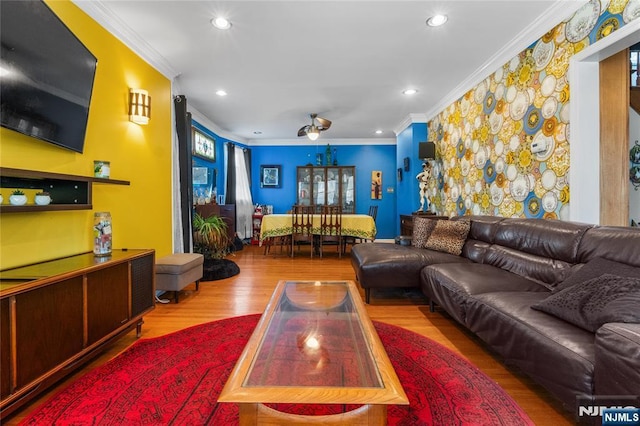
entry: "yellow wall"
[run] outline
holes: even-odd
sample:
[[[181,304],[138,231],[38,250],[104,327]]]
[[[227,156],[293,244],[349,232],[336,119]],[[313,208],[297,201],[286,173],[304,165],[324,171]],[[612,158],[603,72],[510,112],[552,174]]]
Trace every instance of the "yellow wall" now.
[[[97,211],[108,211],[112,214],[114,248],[154,248],[158,257],[170,253],[172,245],[171,180],[171,82],[153,68],[69,1],[45,1],[71,30],[99,60],[91,102],[84,153],[80,154],[1,128],[0,133],[0,166],[88,176],[93,176],[93,160],[111,161],[111,178],[131,181],[131,186],[93,184],[93,210],[20,213],[3,214],[0,218],[0,269],[93,250],[92,236],[93,214]],[[148,90],[152,100],[152,115],[149,125],[141,126],[128,121],[128,88],[140,88]],[[4,203],[8,202],[10,191],[2,188]]]

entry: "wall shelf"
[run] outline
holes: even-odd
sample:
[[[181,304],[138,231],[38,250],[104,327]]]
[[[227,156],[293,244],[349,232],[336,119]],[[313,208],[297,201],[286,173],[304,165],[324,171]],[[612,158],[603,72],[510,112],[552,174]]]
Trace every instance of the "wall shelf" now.
[[[7,197],[0,206],[0,213],[34,212],[47,211],[76,210],[92,210],[92,184],[130,185],[129,181],[82,176],[47,172],[0,167],[0,187],[4,188],[46,191],[51,195],[52,200],[51,204],[45,206],[30,204],[19,206],[10,205]]]

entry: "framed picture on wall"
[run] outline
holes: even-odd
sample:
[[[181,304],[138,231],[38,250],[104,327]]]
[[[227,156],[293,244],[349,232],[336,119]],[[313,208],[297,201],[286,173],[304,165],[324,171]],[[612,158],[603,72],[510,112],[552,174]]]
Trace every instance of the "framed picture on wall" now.
[[[260,186],[263,188],[281,188],[281,165],[261,165],[260,170]]]
[[[372,171],[371,176],[371,199],[382,199],[382,171]]]
[[[194,185],[206,185],[208,182],[208,168],[206,167],[193,167],[192,170],[192,181]]]
[[[195,156],[212,161],[215,161],[215,141],[212,137],[208,136],[194,128],[192,128],[192,144],[193,148],[192,152]]]

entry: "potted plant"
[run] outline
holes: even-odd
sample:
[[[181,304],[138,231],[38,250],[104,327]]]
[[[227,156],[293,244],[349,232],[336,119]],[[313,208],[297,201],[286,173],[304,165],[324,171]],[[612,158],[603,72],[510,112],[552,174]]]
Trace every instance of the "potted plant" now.
[[[227,232],[227,225],[223,218],[214,215],[204,218],[199,214],[195,213],[193,218],[194,240],[194,252],[203,254],[206,259],[223,259],[229,252],[230,243]]]
[[[51,200],[50,194],[47,192],[42,191],[35,194],[35,204],[38,205],[46,205],[50,204]]]
[[[27,200],[27,198],[24,192],[18,189],[15,189],[10,196],[9,200],[11,205],[21,206],[22,205],[26,204]]]

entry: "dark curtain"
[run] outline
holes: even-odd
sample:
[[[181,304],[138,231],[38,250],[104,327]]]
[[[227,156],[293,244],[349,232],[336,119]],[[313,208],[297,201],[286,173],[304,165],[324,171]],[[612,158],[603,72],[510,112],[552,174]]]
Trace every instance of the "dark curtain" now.
[[[234,146],[231,142],[226,144],[227,156],[227,176],[226,180],[227,182],[225,196],[225,204],[236,204],[236,190],[235,192],[236,184],[235,159],[235,151]]]
[[[175,117],[176,129],[178,141],[178,156],[180,199],[180,214],[182,223],[183,249],[185,253],[191,252],[192,228],[192,210],[193,200],[192,169],[191,165],[192,161],[191,120],[192,122],[191,113],[187,112],[187,101],[185,95],[179,95],[174,98]]]

